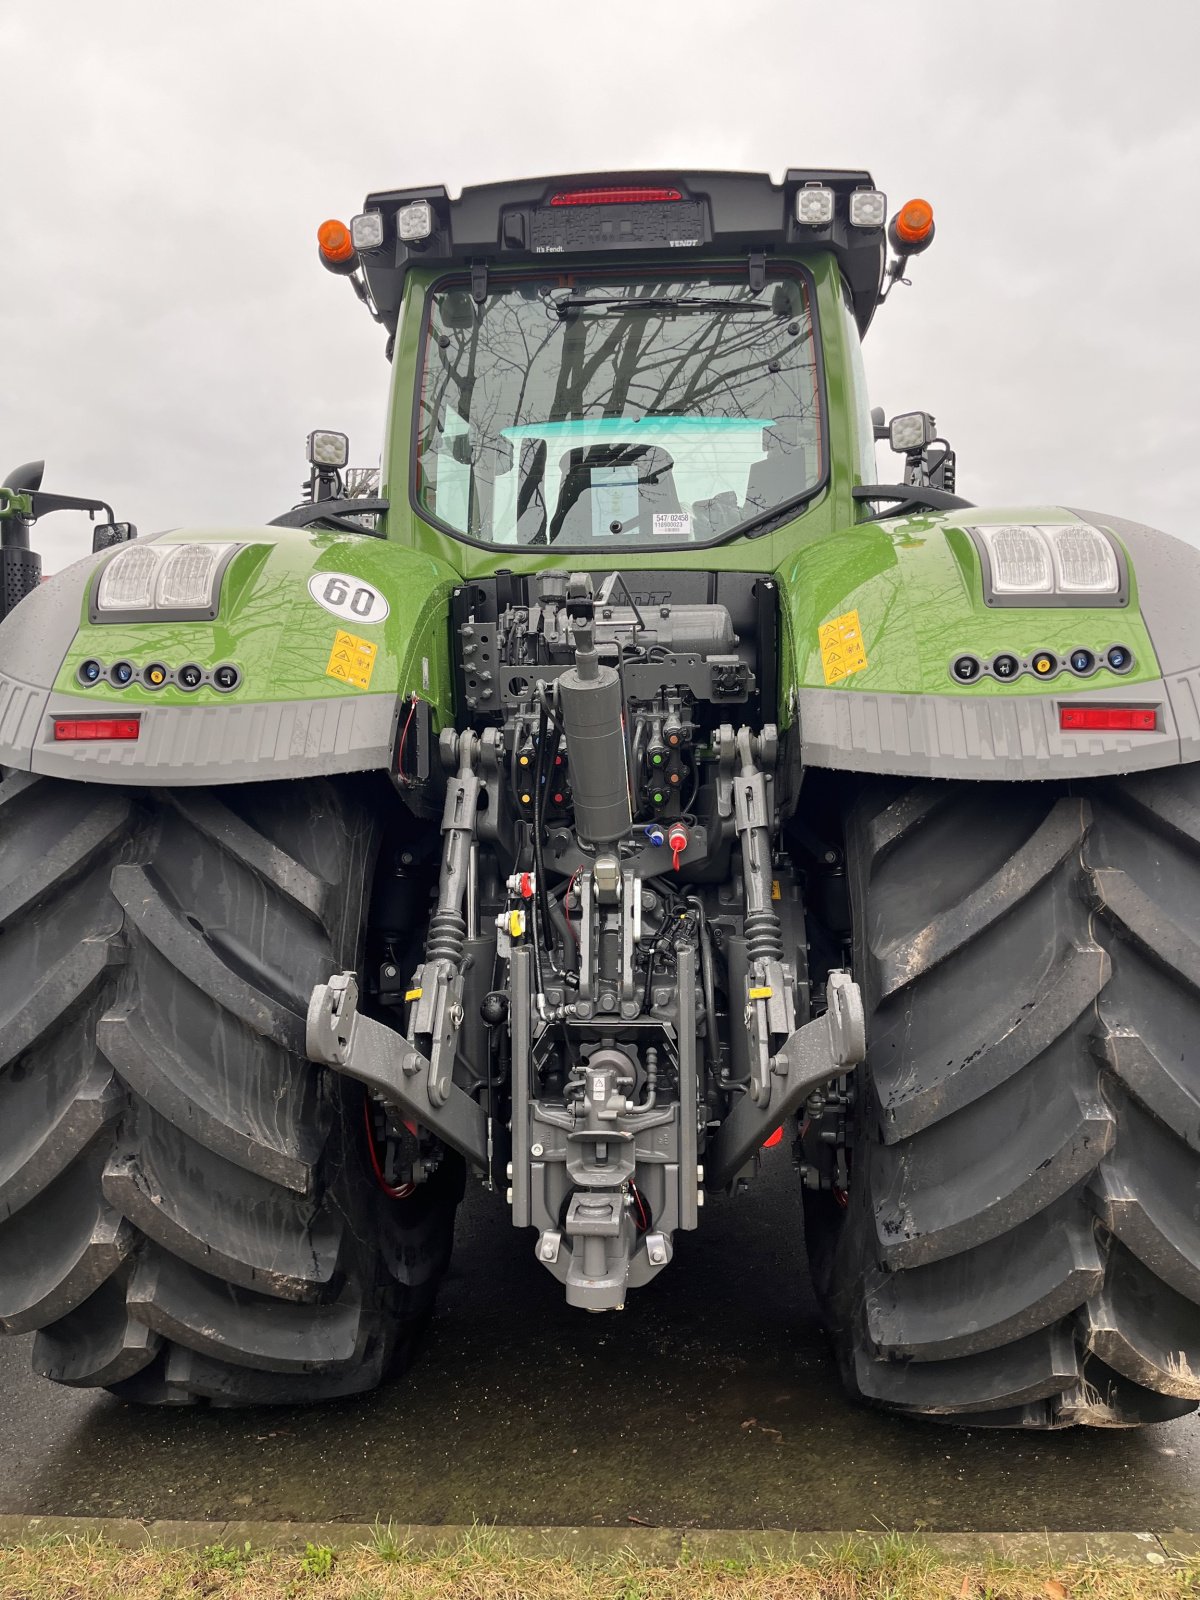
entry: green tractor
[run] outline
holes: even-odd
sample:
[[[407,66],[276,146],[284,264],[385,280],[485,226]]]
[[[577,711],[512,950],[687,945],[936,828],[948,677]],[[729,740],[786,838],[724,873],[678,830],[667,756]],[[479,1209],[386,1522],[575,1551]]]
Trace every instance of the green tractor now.
[[[1180,1417],[1200,1398],[1200,551],[1145,526],[1059,505],[981,509],[954,494],[954,454],[926,412],[883,420],[866,397],[861,336],[934,230],[925,201],[889,213],[868,172],[791,170],[780,184],[754,173],[634,173],[373,193],[350,225],[324,224],[319,251],[381,325],[394,380],[377,497],[350,492],[344,435],[313,433],[307,498],[271,523],[137,536],[101,503],[45,494],[36,463],[0,489],[0,926],[0,1328],[33,1339],[39,1374],[148,1403],[293,1404],[365,1391],[412,1358],[445,1271],[465,1182],[486,1188],[574,1307],[618,1312],[672,1266],[676,1237],[756,1171],[763,1146],[793,1142],[812,1272],[846,1389],[891,1411],[1001,1427],[1126,1426]],[[64,504],[104,513],[94,554],[41,584],[30,528]],[[886,436],[902,461],[893,484],[876,482],[875,443]]]

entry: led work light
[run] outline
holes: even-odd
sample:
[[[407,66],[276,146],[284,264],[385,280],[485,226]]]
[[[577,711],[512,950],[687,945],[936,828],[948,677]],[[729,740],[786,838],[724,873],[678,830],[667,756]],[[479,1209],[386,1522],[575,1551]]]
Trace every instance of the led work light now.
[[[891,419],[889,426],[890,447],[897,453],[909,454],[923,451],[936,436],[936,422],[930,414],[918,411],[911,413],[901,414]]]
[[[409,203],[397,211],[396,218],[398,236],[401,241],[407,243],[419,242],[430,237],[433,231],[432,208],[427,200],[417,200]]]
[[[1114,543],[1104,531],[1087,523],[974,526],[968,532],[985,558],[988,600],[1047,597],[1043,603],[1088,599],[1118,603],[1122,588],[1122,566]]]
[[[378,249],[384,242],[384,220],[381,212],[373,210],[352,217],[350,225],[350,234],[354,250],[361,253]]]
[[[796,192],[796,218],[798,223],[813,227],[825,226],[832,222],[834,213],[834,193],[831,188],[821,185],[807,185]]]
[[[198,543],[171,545],[135,545],[120,549],[101,569],[93,606],[94,622],[150,619],[160,614],[183,618],[210,618],[217,614],[221,579],[229,560],[240,546],[234,543]]]
[[[886,195],[880,191],[869,189],[859,189],[851,193],[849,201],[849,220],[851,225],[858,228],[866,229],[882,227],[886,219],[887,203]]]
[[[310,464],[324,468],[341,469],[347,464],[349,455],[349,443],[347,434],[333,430],[314,430],[307,438],[306,457]]]

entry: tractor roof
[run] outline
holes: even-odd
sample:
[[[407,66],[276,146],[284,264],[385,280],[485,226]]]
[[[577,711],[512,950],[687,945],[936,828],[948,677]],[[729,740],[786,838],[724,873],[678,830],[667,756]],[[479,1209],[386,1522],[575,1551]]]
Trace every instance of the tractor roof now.
[[[680,251],[681,261],[743,255],[747,260],[784,251],[825,250],[836,254],[851,291],[857,320],[864,332],[880,299],[885,256],[885,228],[850,226],[848,211],[850,193],[874,187],[868,171],[790,169],[780,185],[760,173],[658,171],[560,176],[470,186],[454,199],[443,186],[378,191],[367,196],[364,210],[382,213],[382,244],[362,254],[362,265],[375,303],[388,330],[395,331],[406,271],[416,265],[448,265],[485,271],[490,265],[514,265],[551,256],[562,262],[606,253],[625,263],[638,252]],[[834,190],[833,221],[818,226],[796,221],[796,192],[814,184]],[[426,217],[428,236],[403,241],[397,218],[409,233]]]

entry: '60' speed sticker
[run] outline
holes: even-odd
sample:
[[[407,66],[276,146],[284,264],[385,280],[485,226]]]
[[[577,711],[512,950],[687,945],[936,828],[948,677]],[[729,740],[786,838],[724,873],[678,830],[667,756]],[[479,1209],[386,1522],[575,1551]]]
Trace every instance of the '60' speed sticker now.
[[[326,610],[340,619],[364,624],[381,623],[389,614],[389,603],[378,589],[361,579],[344,573],[318,573],[309,579],[308,587],[311,597]]]

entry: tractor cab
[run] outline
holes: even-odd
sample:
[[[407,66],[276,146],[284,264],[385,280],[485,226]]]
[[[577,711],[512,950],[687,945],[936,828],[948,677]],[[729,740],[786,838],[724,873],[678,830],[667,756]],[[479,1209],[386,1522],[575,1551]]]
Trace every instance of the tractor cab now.
[[[394,415],[402,425],[389,441],[393,509],[405,482],[417,529],[494,551],[570,551],[623,560],[631,553],[683,552],[763,534],[794,520],[835,487],[842,497],[872,484],[876,427],[866,403],[857,343],[908,259],[933,239],[932,210],[912,201],[886,226],[887,202],[867,172],[796,169],[777,185],[764,175],[719,173],[600,175],[480,186],[452,200],[442,187],[374,193],[348,227],[330,220],[317,233],[323,264],[345,277],[388,334],[388,354],[396,366]],[[877,494],[893,504],[937,504],[953,476],[929,477],[911,460],[904,485]],[[856,397],[854,438],[839,433],[830,414],[829,392],[845,387]]]

